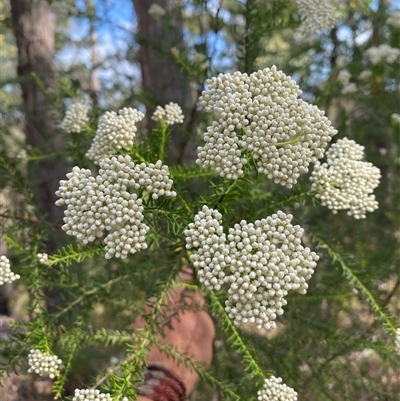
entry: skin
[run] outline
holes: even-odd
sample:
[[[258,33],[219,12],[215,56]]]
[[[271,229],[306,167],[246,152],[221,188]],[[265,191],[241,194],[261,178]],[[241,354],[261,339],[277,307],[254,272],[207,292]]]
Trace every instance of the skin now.
[[[213,354],[213,342],[215,334],[215,329],[214,324],[209,314],[202,310],[195,309],[204,307],[205,301],[201,292],[193,292],[183,291],[182,287],[177,287],[171,293],[168,310],[163,309],[170,318],[170,325],[164,327],[162,335],[159,336],[159,341],[163,342],[174,348],[180,353],[191,357],[194,361],[202,363],[205,367],[209,367],[211,363]],[[147,361],[161,364],[170,369],[181,378],[186,387],[188,395],[192,392],[199,380],[199,375],[194,371],[178,363],[171,358],[162,353],[157,346],[153,345],[148,356]],[[193,273],[187,268],[180,273],[180,277],[182,281],[189,282],[193,280]],[[144,327],[145,323],[143,317],[138,317],[135,323],[136,327]],[[149,398],[141,395],[137,397],[139,401],[153,401]],[[182,305],[188,305],[195,310],[181,310]],[[148,306],[145,313],[151,313],[152,309]]]

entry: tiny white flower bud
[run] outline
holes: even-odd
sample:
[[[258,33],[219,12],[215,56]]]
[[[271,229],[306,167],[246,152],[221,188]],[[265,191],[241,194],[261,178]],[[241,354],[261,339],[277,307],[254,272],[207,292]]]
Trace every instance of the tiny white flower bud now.
[[[12,272],[11,269],[10,261],[9,260],[6,256],[2,255],[1,257],[0,255],[0,285],[2,285],[5,283],[11,283],[15,280],[19,279],[20,277],[19,275]]]

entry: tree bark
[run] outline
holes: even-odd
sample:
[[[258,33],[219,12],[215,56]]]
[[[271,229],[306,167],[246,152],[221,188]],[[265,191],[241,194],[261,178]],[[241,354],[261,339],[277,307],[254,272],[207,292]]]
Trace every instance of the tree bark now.
[[[182,8],[179,1],[157,0],[133,0],[138,22],[137,40],[140,45],[138,56],[142,71],[143,89],[147,99],[147,124],[150,129],[156,124],[150,118],[157,104],[163,106],[171,101],[179,104],[182,108],[186,124],[194,106],[190,85],[190,80],[188,74],[178,66],[171,52],[172,47],[184,51],[183,24]],[[185,132],[184,127],[174,127],[172,134],[172,144],[169,154],[169,162],[180,164],[193,159],[194,150],[191,144],[190,133]],[[149,14],[148,10],[153,4],[161,7],[167,12],[160,18],[156,18]]]
[[[11,9],[13,26],[18,52],[18,75],[22,92],[25,123],[26,144],[44,154],[52,154],[60,152],[63,148],[62,136],[57,131],[57,123],[60,119],[60,115],[56,111],[57,106],[56,95],[54,53],[54,36],[51,10],[46,0],[11,0]],[[37,202],[39,212],[50,222],[59,222],[63,216],[63,210],[55,205],[56,198],[55,191],[59,188],[59,179],[64,179],[67,171],[65,158],[55,156],[36,161],[29,161],[28,166],[28,178]],[[51,239],[46,242],[47,252],[52,253],[57,249],[60,242],[57,233],[52,233]],[[57,303],[57,295],[48,293],[49,298],[49,312],[53,309],[52,304]]]
[[[390,4],[388,0],[379,0],[378,3],[378,7],[377,12],[380,16],[381,18],[380,19],[376,18],[373,19],[373,23],[372,36],[371,42],[373,46],[378,46],[384,43],[384,30],[385,24],[383,19],[382,19],[386,14],[388,8],[389,8]]]
[[[98,68],[99,59],[97,49],[97,38],[95,33],[95,29],[96,9],[93,0],[87,0],[86,4],[90,27],[89,32],[91,52],[91,60],[92,64],[90,70],[88,90],[90,98],[91,98],[93,107],[99,106],[98,94],[101,88],[98,72],[97,68]]]
[[[13,25],[18,51],[18,74],[22,91],[25,122],[26,143],[32,147],[39,150],[45,154],[62,151],[63,147],[62,138],[57,131],[57,118],[56,107],[54,100],[55,90],[54,37],[51,12],[49,4],[44,0],[11,0],[11,5]],[[63,215],[62,210],[55,206],[56,197],[55,192],[58,188],[60,179],[65,178],[66,168],[65,159],[47,158],[38,162],[30,162],[28,169],[34,191],[41,213],[52,222],[59,221]]]

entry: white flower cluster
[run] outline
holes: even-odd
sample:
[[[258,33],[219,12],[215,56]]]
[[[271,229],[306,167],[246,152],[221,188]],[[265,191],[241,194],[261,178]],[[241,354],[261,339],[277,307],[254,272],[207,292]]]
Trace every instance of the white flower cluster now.
[[[97,238],[103,237],[103,231],[107,230],[108,234],[104,239],[107,260],[113,256],[122,258],[146,248],[145,237],[149,230],[148,226],[142,222],[144,218],[142,201],[137,194],[129,191],[137,190],[143,186],[147,192],[153,192],[153,198],[157,198],[162,195],[172,197],[176,196],[175,192],[171,191],[172,181],[169,177],[168,167],[162,165],[161,161],[148,166],[144,164],[135,165],[128,155],[102,159],[99,172],[95,179],[90,170],[74,167],[71,173],[67,174],[68,181],[60,180],[60,188],[55,194],[61,198],[55,204],[59,206],[67,205],[62,229],[69,235],[75,236],[79,242],[86,244],[93,241]]]
[[[132,108],[122,108],[118,113],[114,112],[107,112],[100,117],[97,131],[90,149],[87,151],[86,156],[97,164],[105,157],[114,155],[120,148],[128,148],[133,145],[137,130],[136,123],[140,121],[144,118],[144,114],[137,110]]]
[[[61,127],[64,131],[74,133],[80,133],[83,125],[89,121],[88,115],[89,107],[83,103],[79,102],[75,102],[69,107],[61,124]]]
[[[342,55],[338,55],[335,63],[338,68],[343,68],[347,64],[347,60],[346,56]]]
[[[44,264],[42,265],[47,265],[51,262],[50,261],[48,257],[48,254],[46,253],[38,253],[37,256],[38,260],[39,258],[39,263]]]
[[[42,376],[49,376],[52,380],[59,375],[62,362],[57,356],[44,353],[37,349],[32,349],[28,355],[29,373],[34,372]]]
[[[283,307],[287,302],[284,298],[290,289],[305,294],[308,287],[306,282],[312,276],[318,256],[308,248],[304,248],[301,244],[303,230],[299,225],[294,226],[290,223],[293,217],[280,211],[271,216],[253,223],[248,223],[244,220],[230,229],[226,238],[221,225],[221,215],[216,211],[205,206],[195,217],[194,221],[185,232],[187,248],[199,248],[189,256],[198,271],[199,281],[212,290],[218,290],[224,282],[230,284],[225,310],[236,325],[247,323],[253,324],[258,328],[276,328],[275,320],[277,316],[283,314]],[[228,268],[231,274],[225,274]]]
[[[391,120],[395,123],[400,124],[400,114],[394,113],[391,116]]]
[[[358,87],[357,87],[356,83],[352,82],[344,86],[341,91],[342,94],[349,94],[354,93],[358,91]]]
[[[338,74],[338,78],[339,82],[343,85],[343,87],[341,91],[342,94],[347,94],[357,92],[358,88],[356,84],[352,82],[350,82],[351,74],[348,70],[344,69],[341,69]]]
[[[154,19],[158,20],[164,16],[166,12],[166,11],[164,8],[157,4],[153,3],[148,10],[148,12]]]
[[[203,167],[212,169],[222,176],[232,180],[244,174],[242,169],[247,160],[241,151],[249,151],[257,161],[258,171],[265,174],[276,183],[290,188],[296,183],[299,176],[307,171],[309,164],[322,157],[327,144],[337,132],[332,126],[330,122],[318,108],[297,97],[302,93],[295,82],[274,66],[248,75],[237,72],[232,75],[222,74],[207,81],[208,90],[202,93],[200,100],[206,111],[216,113],[218,117],[204,135],[205,145],[198,148],[198,158],[196,162]]]
[[[294,0],[300,14],[305,15],[305,19],[297,30],[296,35],[301,38],[304,39],[311,37],[319,31],[321,30],[334,28],[335,24],[339,17],[332,5],[331,1],[327,0]]]
[[[272,376],[264,381],[264,388],[257,393],[258,397],[258,401],[297,401],[297,392],[285,384],[282,384],[282,379]]]
[[[156,200],[160,196],[176,197],[176,192],[171,190],[173,182],[169,177],[169,170],[167,165],[162,165],[162,163],[160,160],[155,163],[157,164],[152,164],[146,165],[144,162],[136,166],[133,173],[133,179],[137,181],[138,185],[145,188],[147,192],[152,192],[152,198]]]
[[[396,333],[395,342],[395,346],[396,354],[399,355],[400,355],[400,328],[397,328]]]
[[[109,393],[105,394],[96,389],[84,389],[82,390],[76,389],[74,395],[73,400],[71,401],[113,401]],[[125,396],[122,401],[128,401],[128,400]]]
[[[15,157],[19,159],[23,159],[21,160],[27,159],[28,155],[28,153],[26,149],[21,149],[16,155]]]
[[[365,218],[365,212],[371,212],[378,208],[378,204],[372,192],[378,186],[381,175],[380,170],[371,163],[362,161],[364,154],[364,147],[349,139],[343,138],[332,145],[330,149],[326,152],[327,158],[327,162],[322,164],[319,162],[316,163],[310,179],[312,183],[312,190],[318,191],[316,197],[320,200],[322,204],[330,209],[336,214],[338,210],[345,209],[349,209],[347,214],[357,219]]]
[[[195,52],[192,56],[193,63],[201,70],[205,70],[209,65],[207,56],[205,54],[197,52]]]
[[[381,62],[385,62],[390,64],[395,62],[400,56],[400,49],[394,48],[387,44],[383,44],[376,47],[371,47],[365,51],[365,56],[373,65],[377,65]]]
[[[348,70],[344,69],[341,69],[338,74],[338,79],[343,86],[345,86],[350,83],[351,74]]]
[[[364,70],[359,74],[359,78],[362,80],[366,80],[369,79],[372,75],[372,71],[370,70]]]
[[[225,274],[224,269],[230,263],[229,248],[226,242],[226,236],[223,231],[222,223],[222,215],[216,210],[203,206],[202,210],[194,217],[194,223],[190,223],[188,228],[185,232],[187,249],[198,248],[197,252],[192,253],[190,258],[198,272],[199,281],[212,290],[219,290],[224,282]]]
[[[389,16],[386,21],[386,24],[393,27],[393,28],[400,29],[400,10],[394,10]]]
[[[9,260],[6,256],[2,255],[1,257],[0,255],[0,285],[2,285],[5,283],[11,283],[15,280],[19,279],[20,277],[19,275],[12,272],[11,269],[10,261]]]
[[[177,103],[170,102],[162,108],[161,106],[157,106],[151,118],[158,122],[164,122],[168,125],[179,124],[184,122],[184,116],[181,108]]]

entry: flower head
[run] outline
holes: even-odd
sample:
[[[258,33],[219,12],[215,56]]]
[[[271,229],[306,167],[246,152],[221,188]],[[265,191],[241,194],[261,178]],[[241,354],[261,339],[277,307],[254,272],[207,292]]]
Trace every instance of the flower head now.
[[[385,62],[390,64],[395,62],[400,56],[400,49],[394,48],[386,44],[382,44],[382,45],[371,47],[365,51],[365,56],[374,66],[382,62]]]
[[[307,171],[309,164],[322,157],[327,144],[336,133],[330,122],[319,109],[298,98],[301,92],[296,83],[274,66],[248,75],[237,72],[233,75],[222,74],[207,81],[208,91],[203,91],[200,101],[206,111],[217,113],[217,118],[204,135],[205,145],[198,148],[198,158],[196,162],[205,168],[211,168],[223,177],[235,179],[243,174],[243,167],[247,162],[247,152],[257,161],[258,171],[265,174],[276,183],[290,188],[296,183],[299,176]]]
[[[341,93],[343,94],[347,94],[354,93],[358,91],[358,87],[357,87],[356,83],[349,83],[342,88]]]
[[[369,79],[372,75],[372,71],[370,70],[364,70],[359,74],[359,78],[362,80],[366,80]]]
[[[343,68],[347,63],[347,59],[345,55],[339,55],[336,57],[336,61],[335,63],[338,68]]]
[[[344,87],[345,86],[350,82],[351,74],[348,70],[343,69],[339,71],[338,75],[338,79],[341,83]]]
[[[396,29],[400,29],[400,10],[395,10],[389,15],[386,21],[386,24]]]
[[[153,18],[157,20],[161,18],[165,15],[166,11],[164,8],[157,4],[153,3],[148,10],[148,12]]]
[[[123,108],[118,113],[112,112],[107,112],[100,117],[97,131],[90,149],[87,151],[86,156],[97,164],[105,157],[114,155],[120,148],[130,148],[134,143],[137,128],[135,124],[144,118],[144,114],[135,109],[129,108]]]
[[[400,355],[400,328],[397,328],[396,332],[395,341],[395,346],[396,354],[399,355]]]
[[[60,188],[55,194],[61,198],[55,204],[59,206],[67,205],[62,229],[69,235],[75,236],[77,240],[85,244],[103,236],[103,230],[109,232],[104,239],[106,254],[106,258],[117,257],[126,258],[129,253],[133,254],[148,247],[144,239],[150,228],[143,222],[144,218],[142,200],[134,190],[142,188],[149,193],[153,193],[153,198],[160,196],[175,197],[176,193],[170,189],[173,183],[169,176],[168,167],[162,165],[161,161],[147,166],[146,164],[135,165],[128,155],[102,159],[99,174],[94,178],[90,170],[74,167],[71,173],[67,174],[68,181],[60,180]]]
[[[272,376],[264,381],[264,388],[257,393],[258,397],[258,401],[297,401],[297,392],[292,389],[285,384],[282,384],[282,379]]]
[[[300,14],[307,16],[297,30],[296,35],[301,38],[304,39],[311,37],[319,31],[326,29],[332,29],[335,25],[338,19],[338,15],[329,0],[294,0]]]
[[[219,290],[224,282],[225,274],[224,269],[230,261],[229,252],[229,248],[226,242],[226,236],[223,231],[222,223],[222,215],[216,210],[210,209],[206,206],[203,206],[202,210],[195,216],[194,223],[190,223],[188,228],[185,232],[187,249],[197,248],[197,252],[193,252],[190,257],[194,267],[198,270],[199,281],[204,284],[207,288],[212,289]]]
[[[11,283],[15,280],[19,279],[20,277],[19,275],[12,272],[11,269],[10,261],[9,260],[6,256],[2,255],[1,257],[0,255],[0,285],[2,285],[5,283]]]
[[[164,122],[168,125],[179,124],[183,123],[184,117],[181,107],[177,103],[170,102],[162,108],[161,106],[157,106],[151,118],[158,122]]]
[[[28,153],[26,149],[21,149],[16,155],[15,157],[19,159],[25,160],[26,158],[27,160],[28,154]]]
[[[37,349],[32,349],[28,355],[29,373],[34,372],[42,376],[48,376],[52,379],[56,377],[60,374],[60,369],[62,362],[57,356],[44,353]]]
[[[368,162],[361,161],[364,155],[364,147],[351,140],[345,138],[337,141],[326,153],[327,157],[327,162],[322,164],[319,162],[316,163],[310,179],[312,183],[312,190],[318,191],[316,197],[320,200],[322,204],[330,209],[336,214],[338,210],[349,209],[347,214],[357,219],[365,218],[365,212],[371,212],[378,208],[378,204],[372,192],[378,186],[381,175],[379,169]]]
[[[391,116],[392,123],[393,122],[399,124],[400,124],[400,114],[394,113]]]
[[[46,253],[38,253],[37,256],[38,260],[39,258],[39,263],[40,263],[44,265],[49,265],[50,263],[50,259],[49,261],[48,254]]]
[[[308,286],[307,282],[313,273],[318,256],[308,248],[304,248],[301,244],[303,228],[291,225],[292,216],[279,211],[271,216],[253,223],[248,223],[243,220],[230,229],[227,237],[223,232],[220,213],[206,206],[196,215],[194,221],[185,232],[187,248],[198,248],[189,257],[198,271],[199,280],[208,288],[218,290],[224,282],[230,284],[225,310],[236,325],[247,323],[253,324],[258,328],[274,328],[277,315],[281,315],[287,302],[284,298],[290,289],[305,294]]]
[[[77,133],[81,132],[83,125],[89,121],[88,115],[89,107],[83,103],[79,102],[75,102],[69,107],[61,124],[61,128],[66,132]]]
[[[76,389],[74,394],[73,401],[113,401],[109,393],[105,394],[96,389],[81,389],[83,390]],[[123,399],[127,400],[126,398]]]

